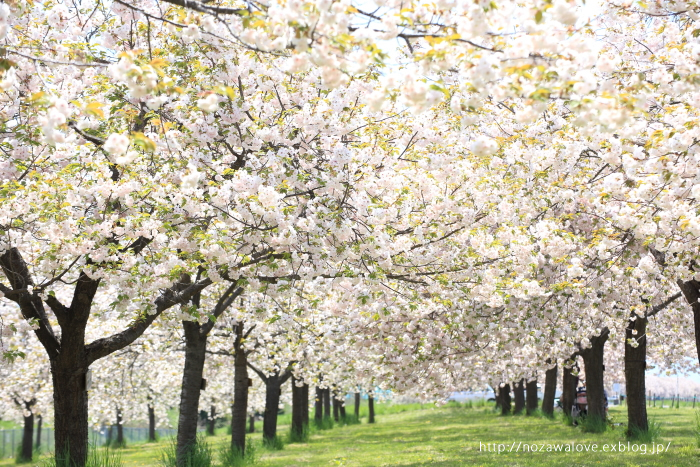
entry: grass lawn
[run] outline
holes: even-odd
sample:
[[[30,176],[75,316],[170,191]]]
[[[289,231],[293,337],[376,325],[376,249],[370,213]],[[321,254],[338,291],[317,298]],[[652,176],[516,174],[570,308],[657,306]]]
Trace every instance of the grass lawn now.
[[[700,453],[694,433],[696,412],[690,408],[673,409],[650,408],[650,418],[661,425],[661,434],[655,445],[662,444],[664,451],[670,442],[667,452],[652,454],[653,445],[636,445],[637,452],[646,449],[647,454],[629,451],[622,427],[615,427],[602,434],[588,434],[575,427],[566,426],[559,420],[520,416],[499,417],[490,407],[468,408],[452,406],[437,408],[427,405],[423,407],[380,406],[376,425],[360,424],[314,432],[307,444],[286,444],[282,451],[269,451],[258,447],[259,461],[255,464],[261,467],[327,466],[565,466],[665,466],[700,466]],[[124,466],[158,466],[158,457],[168,441],[163,441],[157,445],[148,444],[134,445],[121,450]],[[229,440],[223,429],[221,434],[207,439],[215,452]],[[547,452],[548,445],[568,445],[572,444],[583,452]],[[613,407],[610,412],[614,422],[625,422],[626,408]],[[279,434],[286,436],[288,429],[288,415],[281,416]],[[592,452],[593,446],[602,451],[605,444],[615,446],[615,452]],[[536,445],[539,452],[523,452],[525,444]],[[513,452],[497,453],[493,443]],[[260,443],[260,433],[251,436],[254,443]],[[0,461],[0,466],[12,465],[12,461]],[[621,444],[627,452],[618,452]],[[490,442],[492,452],[487,451]]]

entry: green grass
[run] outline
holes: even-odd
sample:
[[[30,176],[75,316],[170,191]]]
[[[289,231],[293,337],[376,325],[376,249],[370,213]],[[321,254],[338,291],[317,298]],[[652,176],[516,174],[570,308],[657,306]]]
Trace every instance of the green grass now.
[[[610,412],[613,424],[604,433],[585,433],[581,428],[563,425],[561,417],[554,418],[517,416],[501,417],[494,412],[492,403],[471,408],[456,404],[435,408],[429,404],[406,407],[377,404],[377,423],[369,426],[365,417],[361,424],[337,426],[329,430],[312,430],[308,443],[287,443],[281,451],[260,448],[256,464],[262,467],[379,466],[482,466],[489,467],[512,466],[613,466],[634,467],[638,466],[679,467],[700,465],[700,453],[695,436],[695,411],[690,408],[673,409],[649,408],[650,417],[659,425],[658,439],[653,444],[671,445],[667,453],[650,454],[653,445],[629,443],[625,435],[626,407],[611,407]],[[156,444],[131,445],[119,451],[126,467],[157,466],[160,452],[167,441]],[[636,446],[638,451],[646,449],[647,455],[637,452],[524,452],[524,445],[536,445],[538,451],[542,445],[571,443],[589,446],[596,443],[601,451],[604,444],[628,447]],[[207,440],[215,452],[228,443],[229,437],[223,428]],[[249,435],[249,440],[260,445],[261,433]],[[280,425],[279,435],[287,434],[290,426]],[[513,452],[496,453],[494,443],[506,451],[512,448]],[[0,466],[13,465],[12,460],[0,462]]]

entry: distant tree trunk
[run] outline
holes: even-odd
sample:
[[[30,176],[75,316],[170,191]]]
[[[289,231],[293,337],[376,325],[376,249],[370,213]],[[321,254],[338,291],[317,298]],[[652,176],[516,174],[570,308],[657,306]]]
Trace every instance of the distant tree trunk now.
[[[303,414],[304,407],[303,400],[303,394],[304,390],[303,386],[297,387],[295,378],[292,378],[292,409],[291,430],[294,436],[296,436],[300,440],[305,430],[305,426]]]
[[[332,402],[333,418],[335,422],[339,422],[339,402],[337,398],[335,393],[333,393],[332,398]]]
[[[344,402],[346,401],[342,400],[339,400],[339,406],[340,418],[341,420],[345,420],[346,418],[346,410]]]
[[[520,380],[514,383],[514,395],[515,403],[514,414],[520,414],[525,408],[525,394],[524,379],[520,379]]]
[[[254,433],[255,431],[255,415],[249,415],[248,420],[248,433]]]
[[[199,405],[206,354],[207,336],[201,333],[201,325],[195,321],[182,321],[185,341],[185,359],[181,387],[176,445],[177,465],[184,465],[189,453],[197,442],[197,431],[199,419]]]
[[[153,406],[149,404],[148,409],[148,413],[149,433],[148,438],[149,442],[156,442],[156,424],[155,411]]]
[[[369,417],[368,423],[375,423],[375,416],[374,399],[373,395],[368,395],[368,399]]]
[[[576,390],[578,382],[578,377],[574,376],[572,372],[573,368],[569,368],[564,365],[562,380],[562,391],[561,398],[562,408],[565,415],[570,416],[576,395]]]
[[[501,408],[501,415],[509,415],[511,412],[511,404],[510,385],[506,384],[499,388],[499,396]]]
[[[359,420],[360,410],[361,400],[361,396],[360,392],[355,392],[354,397],[354,413],[355,417]]]
[[[627,399],[628,425],[628,435],[636,430],[643,431],[648,431],[648,422],[646,406],[646,399],[645,376],[647,345],[646,333],[647,319],[637,316],[635,320],[630,320],[626,329],[625,354],[625,376]],[[632,339],[638,343],[636,348],[629,344]]]
[[[210,408],[207,433],[208,435],[213,436],[215,435],[216,413],[216,408],[213,404]]]
[[[609,331],[606,327],[599,335],[590,339],[591,347],[581,350],[580,353],[584,360],[586,379],[586,389],[588,417],[594,417],[605,421],[606,416],[605,409],[606,401],[604,389],[604,347],[609,335]]]
[[[234,343],[234,350],[235,354],[234,363],[234,402],[232,410],[231,431],[231,447],[233,451],[237,451],[244,455],[245,452],[245,445],[246,423],[248,407],[248,399],[249,381],[247,361],[247,356],[243,347],[243,341],[244,337],[243,328],[243,323],[240,321],[236,327],[236,335]]]
[[[554,410],[554,401],[556,393],[557,380],[558,364],[553,367],[546,370],[545,377],[545,382],[544,393],[542,403],[542,413],[548,416],[553,416]]]
[[[323,419],[323,407],[324,391],[321,387],[316,387],[315,407],[315,411],[314,416],[316,422],[320,423]]]
[[[325,388],[323,391],[323,400],[324,414],[324,418],[330,418],[331,416],[331,401],[330,388]]]
[[[24,416],[24,421],[22,442],[21,449],[21,460],[28,461],[32,461],[33,449],[34,418],[34,414],[30,411],[28,416]],[[31,410],[30,406],[27,410]]]
[[[263,420],[263,441],[272,441],[276,436],[277,422],[282,381],[279,374],[277,373],[266,377],[265,382],[266,391],[265,394],[265,410]]]
[[[37,415],[37,429],[36,436],[35,449],[40,452],[41,444],[41,432],[42,428],[43,416],[41,415]]]
[[[309,386],[306,382],[302,387],[302,409],[303,425],[308,428],[309,425]]]
[[[538,405],[538,401],[537,378],[527,382],[526,387],[526,415],[533,415],[537,411]]]
[[[123,429],[123,419],[121,410],[118,406],[116,412],[116,418],[117,438],[116,442],[118,447],[122,447],[125,446],[124,434]]]

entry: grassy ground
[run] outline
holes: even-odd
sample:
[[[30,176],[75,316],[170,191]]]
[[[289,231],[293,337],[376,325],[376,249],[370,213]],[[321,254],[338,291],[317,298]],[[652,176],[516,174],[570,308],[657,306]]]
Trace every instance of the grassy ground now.
[[[665,466],[700,466],[700,453],[695,436],[695,411],[690,408],[673,409],[650,408],[650,417],[661,425],[660,437],[656,442],[669,451],[652,454],[655,445],[627,445],[621,425],[601,434],[585,434],[578,428],[566,426],[559,420],[520,416],[500,417],[489,407],[470,408],[451,406],[436,408],[429,406],[380,406],[376,425],[360,424],[314,432],[307,444],[286,444],[281,452],[259,449],[259,467],[329,466],[533,466]],[[129,467],[158,465],[159,454],[168,442],[163,441],[157,445],[148,444],[129,446],[121,451],[124,465]],[[548,445],[572,445],[584,452],[546,452]],[[215,451],[229,440],[223,431],[208,440]],[[625,408],[613,407],[610,412],[615,423],[625,422]],[[286,437],[289,416],[280,416],[280,434]],[[605,444],[615,446],[615,452],[595,452],[589,451],[595,446],[602,451]],[[544,446],[545,452],[523,452],[525,445],[536,445],[538,451]],[[251,441],[259,443],[260,435],[254,434]],[[0,466],[12,465],[11,461],[3,461]],[[638,452],[628,452],[634,446]],[[626,452],[618,452],[622,445]]]

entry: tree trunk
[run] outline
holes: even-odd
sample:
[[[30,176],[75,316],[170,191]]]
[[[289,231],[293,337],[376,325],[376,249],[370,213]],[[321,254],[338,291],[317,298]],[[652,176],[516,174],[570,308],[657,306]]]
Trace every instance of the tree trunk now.
[[[298,439],[302,439],[305,428],[303,413],[304,406],[303,401],[303,396],[304,388],[301,386],[297,387],[294,377],[292,380],[292,410],[291,429],[292,435]]]
[[[538,407],[538,401],[537,378],[527,382],[526,387],[526,414],[531,415],[535,413]]]
[[[304,427],[308,427],[309,423],[309,385],[305,383],[302,387],[302,394],[301,398],[302,400],[302,413],[303,423]]]
[[[274,374],[267,377],[265,381],[266,390],[265,397],[265,409],[263,423],[263,441],[272,441],[276,436],[277,422],[281,388],[281,380],[279,374]]]
[[[255,431],[255,415],[251,415],[250,414],[249,419],[248,433],[254,433]]]
[[[60,355],[51,361],[51,368],[54,391],[54,413],[55,454],[58,462],[62,461],[76,467],[84,467],[87,460],[88,448],[88,395],[84,383],[88,365],[83,346],[77,351],[64,343]],[[69,337],[77,337],[73,335]],[[82,337],[78,338],[82,341]]]
[[[700,282],[693,280],[685,282],[678,280],[678,284],[686,300],[691,306],[693,312],[696,347],[696,351],[698,355],[698,360],[700,363],[700,302],[698,301],[700,298]]]
[[[628,435],[638,430],[644,432],[648,431],[648,422],[646,406],[646,398],[645,377],[647,342],[646,336],[647,318],[637,317],[633,322],[631,319],[626,330],[625,353],[625,377],[627,397],[628,427]],[[636,348],[629,344],[632,339],[639,344]]]
[[[22,442],[21,449],[21,460],[26,461],[32,461],[33,447],[34,419],[34,415],[30,410],[29,416],[24,416],[24,421]]]
[[[344,400],[339,400],[339,413],[341,421],[346,419],[346,410]]]
[[[216,408],[213,404],[210,408],[207,433],[208,435],[213,436],[215,435],[216,413]]]
[[[185,339],[185,361],[182,379],[178,423],[176,449],[177,465],[185,465],[189,453],[197,442],[197,430],[199,418],[199,403],[206,352],[207,336],[200,333],[200,324],[193,321],[182,321]]]
[[[355,416],[359,421],[361,400],[361,396],[360,392],[355,392],[354,397],[354,414]]]
[[[123,429],[123,422],[121,410],[118,406],[116,409],[116,418],[117,436],[117,440],[116,442],[118,447],[122,447],[126,445],[125,444]]]
[[[558,364],[553,367],[546,370],[545,375],[545,385],[542,403],[542,413],[548,416],[553,416],[554,410],[554,401],[556,393],[557,380]]]
[[[499,388],[499,396],[501,407],[501,415],[509,415],[511,412],[511,404],[510,385],[506,384]]]
[[[375,423],[374,399],[373,395],[368,395],[368,399],[369,417],[368,423]]]
[[[525,408],[525,395],[524,378],[514,383],[514,397],[515,403],[514,414],[520,414]]]
[[[331,416],[331,401],[330,388],[325,388],[323,391],[323,401],[324,415],[323,413],[324,418],[330,418]]]
[[[314,416],[316,422],[318,423],[322,422],[323,418],[323,405],[324,391],[320,387],[316,387],[315,407],[315,411]]]
[[[603,420],[607,419],[605,411],[606,401],[604,389],[604,347],[609,335],[609,331],[606,327],[600,335],[590,339],[591,345],[592,346],[579,352],[584,360],[586,379],[586,390],[588,417],[594,417]]]
[[[561,401],[563,412],[566,416],[571,416],[572,408],[576,395],[576,390],[578,383],[578,377],[574,376],[572,372],[573,368],[569,368],[565,366],[563,368]]]
[[[234,364],[235,373],[234,380],[234,402],[232,411],[231,430],[231,446],[233,451],[238,451],[242,456],[245,452],[245,439],[248,399],[249,380],[247,364],[247,358],[243,346],[243,323],[239,323],[236,327],[236,336],[234,346],[235,357]]]
[[[335,422],[339,422],[339,402],[335,394],[333,394],[332,401],[333,418]]]
[[[41,434],[43,418],[42,415],[37,415],[37,429],[36,436],[35,449],[40,452],[41,444]]]
[[[156,426],[155,411],[153,406],[149,405],[148,408],[148,413],[149,433],[148,438],[149,442],[156,442]]]

